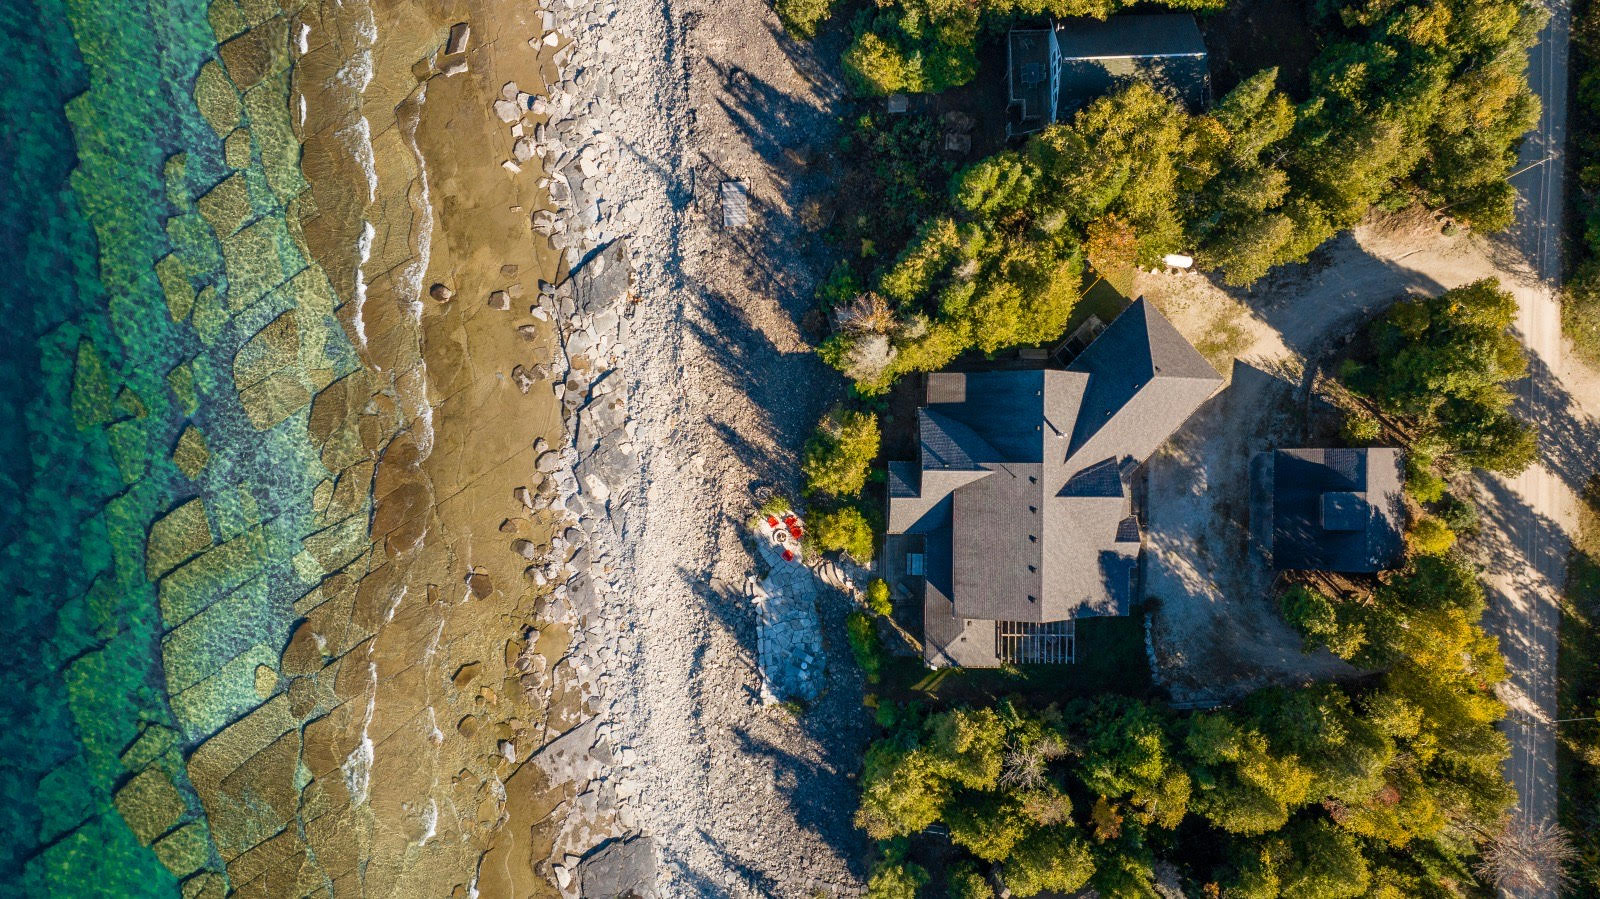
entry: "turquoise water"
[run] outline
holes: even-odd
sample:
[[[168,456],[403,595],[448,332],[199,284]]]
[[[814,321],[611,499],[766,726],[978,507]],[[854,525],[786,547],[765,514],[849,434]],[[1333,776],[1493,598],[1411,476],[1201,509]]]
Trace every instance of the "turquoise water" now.
[[[327,525],[313,510],[312,492],[329,477],[305,433],[311,393],[357,366],[334,319],[332,292],[296,240],[290,210],[305,188],[287,121],[287,76],[281,67],[246,91],[217,75],[223,99],[203,119],[194,94],[197,75],[217,54],[217,35],[283,20],[276,4],[166,0],[0,0],[0,46],[9,65],[0,94],[0,243],[9,264],[0,304],[0,583],[4,583],[0,708],[0,892],[44,896],[211,895],[225,884],[225,867],[183,763],[189,751],[266,699],[259,672],[273,669],[294,617],[293,602],[327,573],[302,552],[302,540]],[[265,399],[241,403],[241,345],[287,312],[298,328]],[[347,560],[358,550],[366,528],[349,526],[320,544],[317,559]],[[227,615],[205,613],[226,598]]]

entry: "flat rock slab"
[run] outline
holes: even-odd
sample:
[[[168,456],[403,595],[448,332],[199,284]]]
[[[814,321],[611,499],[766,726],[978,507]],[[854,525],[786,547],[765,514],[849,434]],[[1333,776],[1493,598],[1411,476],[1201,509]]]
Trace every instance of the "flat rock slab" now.
[[[626,297],[633,283],[627,239],[618,238],[587,260],[570,278],[574,300],[579,311],[591,316],[616,308]]]
[[[657,899],[657,855],[654,840],[648,837],[638,837],[630,840],[612,842],[579,863],[580,895],[585,899],[626,899],[631,896],[640,899]]]

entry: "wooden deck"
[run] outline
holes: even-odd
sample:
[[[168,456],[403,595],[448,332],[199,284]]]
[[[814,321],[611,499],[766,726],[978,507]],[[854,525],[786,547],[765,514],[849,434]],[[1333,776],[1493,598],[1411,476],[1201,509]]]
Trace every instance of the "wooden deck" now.
[[[1000,621],[996,623],[996,656],[1002,664],[1069,664],[1075,661],[1075,620],[1040,623]]]

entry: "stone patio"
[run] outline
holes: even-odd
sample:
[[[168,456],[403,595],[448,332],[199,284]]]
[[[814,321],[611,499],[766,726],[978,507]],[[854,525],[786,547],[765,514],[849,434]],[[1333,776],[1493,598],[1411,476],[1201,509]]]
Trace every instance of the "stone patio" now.
[[[748,591],[758,610],[757,650],[763,702],[813,701],[821,691],[825,666],[817,598],[822,585],[800,551],[796,540],[787,534],[780,514],[778,527],[768,526],[763,519],[755,530],[758,556],[769,571],[764,579],[749,578]],[[785,550],[791,552],[791,558],[784,559]]]

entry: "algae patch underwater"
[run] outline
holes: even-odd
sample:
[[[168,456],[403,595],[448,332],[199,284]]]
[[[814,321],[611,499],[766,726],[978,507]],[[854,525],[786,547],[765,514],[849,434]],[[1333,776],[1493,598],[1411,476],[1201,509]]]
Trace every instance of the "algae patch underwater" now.
[[[7,660],[4,797],[0,878],[36,895],[216,895],[256,873],[226,863],[284,828],[283,809],[237,802],[243,786],[197,778],[189,753],[257,708],[285,708],[290,684],[276,669],[300,600],[366,550],[367,495],[347,495],[336,510],[324,499],[335,477],[306,433],[313,396],[358,366],[335,315],[335,292],[305,250],[299,222],[311,211],[290,118],[289,14],[276,3],[3,0],[0,15],[14,74],[0,101],[14,138],[4,158],[3,243],[13,261],[14,288],[6,293],[2,373],[7,417],[0,499],[20,514],[6,523],[0,550],[10,592],[4,631],[15,652]],[[285,789],[303,782],[291,757]]]

